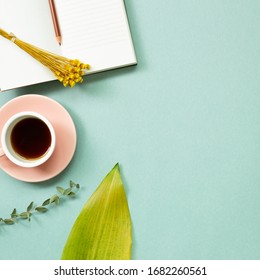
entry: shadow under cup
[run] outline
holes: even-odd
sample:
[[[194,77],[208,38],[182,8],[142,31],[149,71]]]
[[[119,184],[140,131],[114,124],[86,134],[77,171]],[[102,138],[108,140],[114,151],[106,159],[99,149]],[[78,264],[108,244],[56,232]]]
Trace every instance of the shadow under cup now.
[[[27,112],[21,112],[12,116],[5,124],[2,131],[1,137],[2,151],[3,151],[2,155],[4,155],[15,164],[24,167],[34,167],[38,166],[42,164],[48,160],[52,154],[54,150],[56,141],[55,132],[53,127],[49,120],[40,114],[35,112],[25,111]]]

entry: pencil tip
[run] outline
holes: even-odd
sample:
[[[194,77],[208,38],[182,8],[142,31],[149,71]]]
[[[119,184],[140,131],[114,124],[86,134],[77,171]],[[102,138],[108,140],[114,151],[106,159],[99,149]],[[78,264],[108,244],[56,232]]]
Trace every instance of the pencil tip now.
[[[61,36],[57,36],[56,38],[59,45],[61,46],[62,42],[62,40]]]

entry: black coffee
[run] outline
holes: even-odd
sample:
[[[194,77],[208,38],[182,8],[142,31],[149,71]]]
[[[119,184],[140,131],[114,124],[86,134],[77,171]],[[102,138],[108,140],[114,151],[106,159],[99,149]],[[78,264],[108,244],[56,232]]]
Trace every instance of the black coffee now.
[[[30,117],[32,118],[27,118],[22,120],[15,125],[11,133],[11,143],[13,148],[16,153],[23,157],[27,159],[36,159],[44,155],[50,146],[51,144],[51,134],[48,127],[42,120],[36,118]]]

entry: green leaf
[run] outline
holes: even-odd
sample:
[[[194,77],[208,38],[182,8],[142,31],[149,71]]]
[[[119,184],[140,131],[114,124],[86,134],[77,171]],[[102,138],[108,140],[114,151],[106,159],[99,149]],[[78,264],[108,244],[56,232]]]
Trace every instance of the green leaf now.
[[[70,183],[70,187],[72,188],[76,187],[78,190],[80,187],[80,185],[79,184],[74,182],[71,180]]]
[[[17,213],[17,211],[15,207],[13,211],[11,214],[11,218],[15,218],[19,216]]]
[[[50,204],[50,198],[46,199],[42,204],[42,206],[46,206],[46,205]]]
[[[14,224],[14,221],[11,219],[4,219],[3,222],[8,225],[10,225]]]
[[[77,194],[71,191],[68,195],[69,197],[73,197]]]
[[[72,187],[68,188],[64,191],[63,195],[65,195],[65,196],[70,194],[72,192],[72,188],[70,188]]]
[[[28,219],[28,212],[22,212],[22,214],[21,212],[19,216],[23,219]]]
[[[59,193],[64,194],[64,190],[65,192],[64,188],[63,188],[59,186],[56,187],[56,188]]]
[[[119,166],[117,163],[112,170],[107,175],[93,194],[84,206],[75,222],[65,245],[61,258],[65,260],[123,260],[131,258],[132,235],[130,215],[126,196],[120,173]]]
[[[50,198],[50,203],[55,203],[57,205],[59,201],[59,196],[56,194],[54,195]]]
[[[70,181],[70,187],[72,188],[76,186],[76,185],[71,179]]]
[[[31,211],[33,207],[34,202],[32,202],[28,205],[27,210],[27,212]]]
[[[47,209],[49,208],[47,208],[43,206],[39,206],[34,209],[37,211],[43,213],[49,210]]]
[[[60,200],[59,196],[58,198],[56,198],[54,202],[56,206],[57,205],[58,205],[60,201]]]

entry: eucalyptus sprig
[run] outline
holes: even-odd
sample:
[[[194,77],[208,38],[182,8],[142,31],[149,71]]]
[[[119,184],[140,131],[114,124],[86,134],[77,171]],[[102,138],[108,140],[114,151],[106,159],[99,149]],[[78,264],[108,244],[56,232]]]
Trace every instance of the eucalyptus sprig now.
[[[35,212],[43,213],[49,210],[48,207],[51,205],[55,205],[57,206],[62,198],[63,197],[68,197],[72,198],[77,194],[74,190],[78,191],[80,187],[80,185],[71,181],[70,180],[69,187],[65,189],[59,186],[56,187],[57,193],[52,196],[44,201],[41,205],[37,206],[34,202],[31,202],[27,207],[26,211],[25,211],[18,213],[15,207],[12,212],[8,218],[0,218],[0,223],[8,225],[12,225],[20,219],[28,220],[30,223],[31,217]]]

